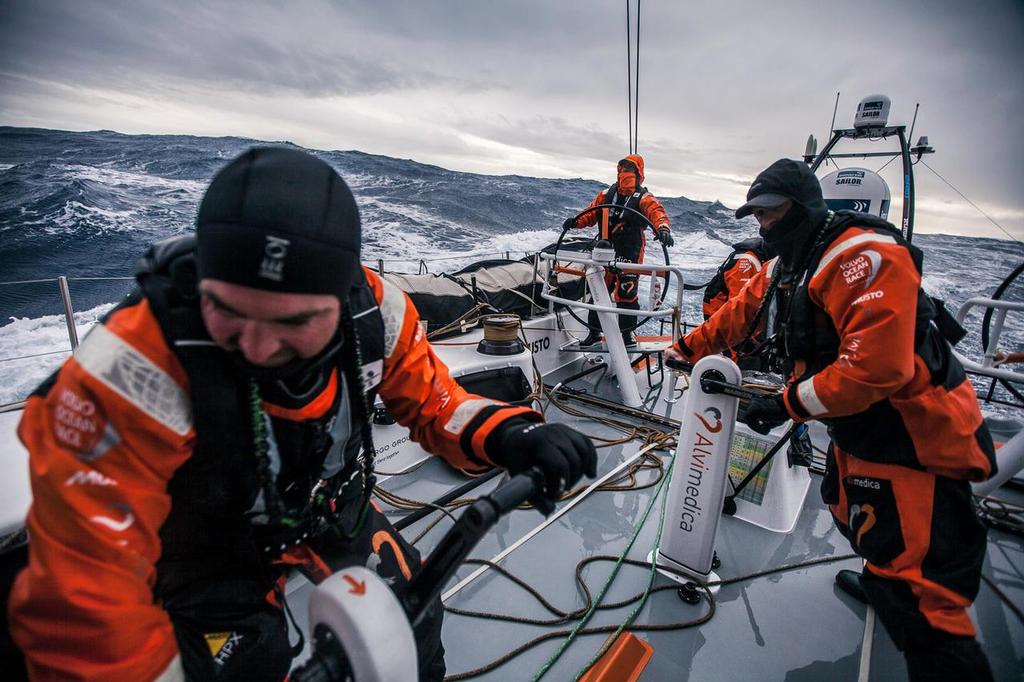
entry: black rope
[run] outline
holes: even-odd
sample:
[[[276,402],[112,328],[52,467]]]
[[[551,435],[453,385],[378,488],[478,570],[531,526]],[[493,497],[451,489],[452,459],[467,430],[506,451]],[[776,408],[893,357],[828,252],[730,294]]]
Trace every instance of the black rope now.
[[[585,605],[573,611],[564,611],[553,605],[529,584],[495,563],[485,560],[470,559],[465,562],[489,566],[524,589],[557,618],[551,619],[534,619],[497,613],[471,611],[445,606],[447,612],[468,617],[535,625],[557,625],[577,620],[590,610],[593,603],[590,591],[582,577],[583,569],[591,563],[598,561],[618,562],[619,557],[608,555],[597,555],[581,560],[577,565],[575,575],[576,582],[586,601]],[[639,632],[668,631],[690,628],[708,622],[715,613],[717,603],[709,588],[716,585],[728,585],[776,573],[857,558],[856,554],[846,554],[784,565],[745,575],[704,584],[696,581],[690,576],[666,567],[660,567],[666,571],[685,578],[703,590],[709,603],[707,612],[692,620],[669,623],[635,623],[625,627],[624,631]],[[475,669],[447,676],[444,682],[455,682],[479,676],[494,670],[545,641],[568,636],[572,631],[567,629],[548,632],[528,641],[489,663]],[[597,604],[596,610],[613,610],[636,603],[648,595],[668,590],[679,591],[680,585],[673,583],[640,592],[622,601]],[[588,635],[612,633],[619,629],[619,625],[611,624],[580,629],[576,635]],[[650,562],[623,558],[622,564],[650,569]]]
[[[1024,612],[1017,606],[1013,602],[995,583],[995,582],[982,573],[980,577],[1006,606],[1024,623]]]

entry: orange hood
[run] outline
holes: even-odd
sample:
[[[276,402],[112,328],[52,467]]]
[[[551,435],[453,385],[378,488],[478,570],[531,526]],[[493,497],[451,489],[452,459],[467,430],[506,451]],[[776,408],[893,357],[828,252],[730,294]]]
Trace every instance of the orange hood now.
[[[641,186],[644,181],[644,159],[639,155],[634,154],[624,157],[619,163],[617,167],[617,182],[620,193],[630,193],[634,192]],[[622,164],[627,163],[635,167],[635,171],[630,168],[624,168]]]

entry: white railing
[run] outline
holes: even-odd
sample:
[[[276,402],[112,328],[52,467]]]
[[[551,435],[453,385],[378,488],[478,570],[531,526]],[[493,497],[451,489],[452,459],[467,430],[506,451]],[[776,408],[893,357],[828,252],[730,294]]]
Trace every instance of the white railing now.
[[[682,305],[683,283],[683,270],[679,267],[660,264],[639,264],[624,262],[599,261],[573,254],[557,253],[558,254],[540,253],[540,259],[547,261],[568,261],[582,265],[605,269],[613,268],[626,272],[657,273],[670,272],[679,278],[679,284],[676,288],[674,306],[661,306],[654,310],[635,310],[571,300],[551,294],[552,285],[549,277],[545,280],[542,297],[553,303],[600,312],[609,312],[621,315],[650,318],[678,317]],[[673,341],[677,340],[677,330],[673,324]]]
[[[955,319],[962,325],[968,313],[974,308],[984,308],[993,310],[993,314],[988,343],[984,351],[984,357],[980,363],[969,358],[954,350],[955,355],[967,371],[992,378],[1024,384],[1024,373],[1003,368],[995,365],[996,356],[999,351],[999,343],[1003,330],[1007,312],[1024,312],[1024,302],[1016,302],[980,297],[972,297],[963,303],[956,312]]]
[[[623,339],[619,332],[618,315],[651,318],[672,317],[671,331],[674,344],[678,339],[684,277],[683,270],[679,267],[660,264],[641,264],[615,261],[613,251],[597,247],[589,257],[576,252],[540,253],[540,258],[552,263],[551,268],[556,277],[545,277],[541,296],[552,306],[557,303],[572,308],[580,308],[596,312],[603,332],[611,366],[618,380],[623,402],[626,406],[639,407],[642,403]],[[635,310],[619,308],[612,303],[604,279],[605,272],[616,270],[626,272],[653,273],[669,272],[679,278],[675,294],[675,306],[659,305],[652,310]],[[583,266],[586,284],[594,303],[585,303],[564,298],[551,293],[553,278],[557,282],[557,273],[556,262],[566,262]]]

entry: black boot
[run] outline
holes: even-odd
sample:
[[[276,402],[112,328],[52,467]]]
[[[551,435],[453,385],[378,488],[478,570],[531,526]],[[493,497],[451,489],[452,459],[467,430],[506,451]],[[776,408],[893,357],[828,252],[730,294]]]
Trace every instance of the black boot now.
[[[862,603],[868,604],[868,599],[860,581],[860,573],[853,570],[845,569],[839,571],[835,577],[835,583],[842,591],[856,599]]]
[[[596,311],[590,311],[588,315],[588,324],[591,327],[586,338],[579,343],[580,348],[595,346],[602,341],[602,335],[600,331],[600,323]]]
[[[624,344],[627,348],[637,348],[637,343],[633,337],[633,333],[629,328],[635,326],[639,318],[627,315],[620,315],[618,319],[621,333]],[[619,304],[619,307],[631,309],[639,309],[638,303]]]

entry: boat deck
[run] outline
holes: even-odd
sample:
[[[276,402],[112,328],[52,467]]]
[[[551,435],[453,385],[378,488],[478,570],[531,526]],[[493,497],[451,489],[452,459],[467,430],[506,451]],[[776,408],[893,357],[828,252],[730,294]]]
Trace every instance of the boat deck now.
[[[776,533],[726,515],[720,521],[715,548],[722,564],[716,571],[724,583],[710,605],[706,597],[693,606],[678,597],[675,583],[659,574],[654,579],[655,590],[637,614],[633,629],[654,651],[639,680],[785,680],[789,682],[828,680],[904,680],[907,673],[903,659],[879,623],[865,641],[866,607],[833,586],[836,570],[861,567],[846,541],[836,529],[816,490],[821,477],[816,474],[792,533]],[[645,469],[638,474],[638,490],[595,491],[576,501],[563,501],[558,508],[573,507],[525,541],[521,541],[545,521],[533,510],[520,510],[504,518],[478,545],[471,556],[485,561],[506,552],[499,565],[533,587],[557,608],[567,612],[585,606],[585,598],[574,582],[578,562],[591,557],[622,554],[633,540],[626,557],[643,562],[657,543],[660,504],[651,504],[658,486],[642,487],[658,479],[657,469]],[[530,640],[553,631],[570,629],[577,623],[541,625],[448,613],[445,618],[443,634],[449,676],[483,667]],[[466,585],[460,583],[481,567],[468,563],[460,568],[443,597],[447,608],[547,620],[555,618],[533,596],[494,569],[486,570]],[[998,680],[1024,680],[1024,622],[984,583],[971,613]],[[991,529],[984,573],[1015,605],[1024,604],[1024,544],[1019,536]],[[435,458],[413,472],[383,480],[382,487],[405,498],[429,502],[466,480]],[[547,640],[474,680],[531,680],[558,650],[565,636]],[[551,667],[544,677],[554,680],[574,679],[596,654],[607,634],[580,636]],[[602,601],[613,604],[643,592],[650,578],[649,568],[625,564]],[[451,524],[449,519],[437,521],[438,512],[402,530],[408,540],[427,532],[415,544],[426,555]],[[642,444],[632,441],[599,449],[599,479],[636,454]],[[563,413],[552,404],[547,418],[567,422],[594,436],[616,439],[621,433],[605,425]],[[613,569],[614,560],[591,562],[580,573],[595,598]],[[595,373],[572,384],[595,395],[616,399],[615,379]],[[596,612],[588,627],[621,624],[636,606],[632,604]],[[581,365],[575,364],[546,377],[549,385],[572,373]],[[998,495],[1019,505],[1024,495],[1003,487]],[[305,598],[290,599],[301,622],[305,622]],[[499,482],[493,479],[471,493],[475,496],[493,489]],[[298,596],[309,589],[296,583],[288,588]],[[811,431],[817,445],[824,446],[822,430]],[[862,657],[870,659],[870,672],[862,676]],[[652,451],[668,466],[670,452]],[[670,406],[662,402],[653,409],[665,415]],[[869,641],[870,656],[862,655]]]

